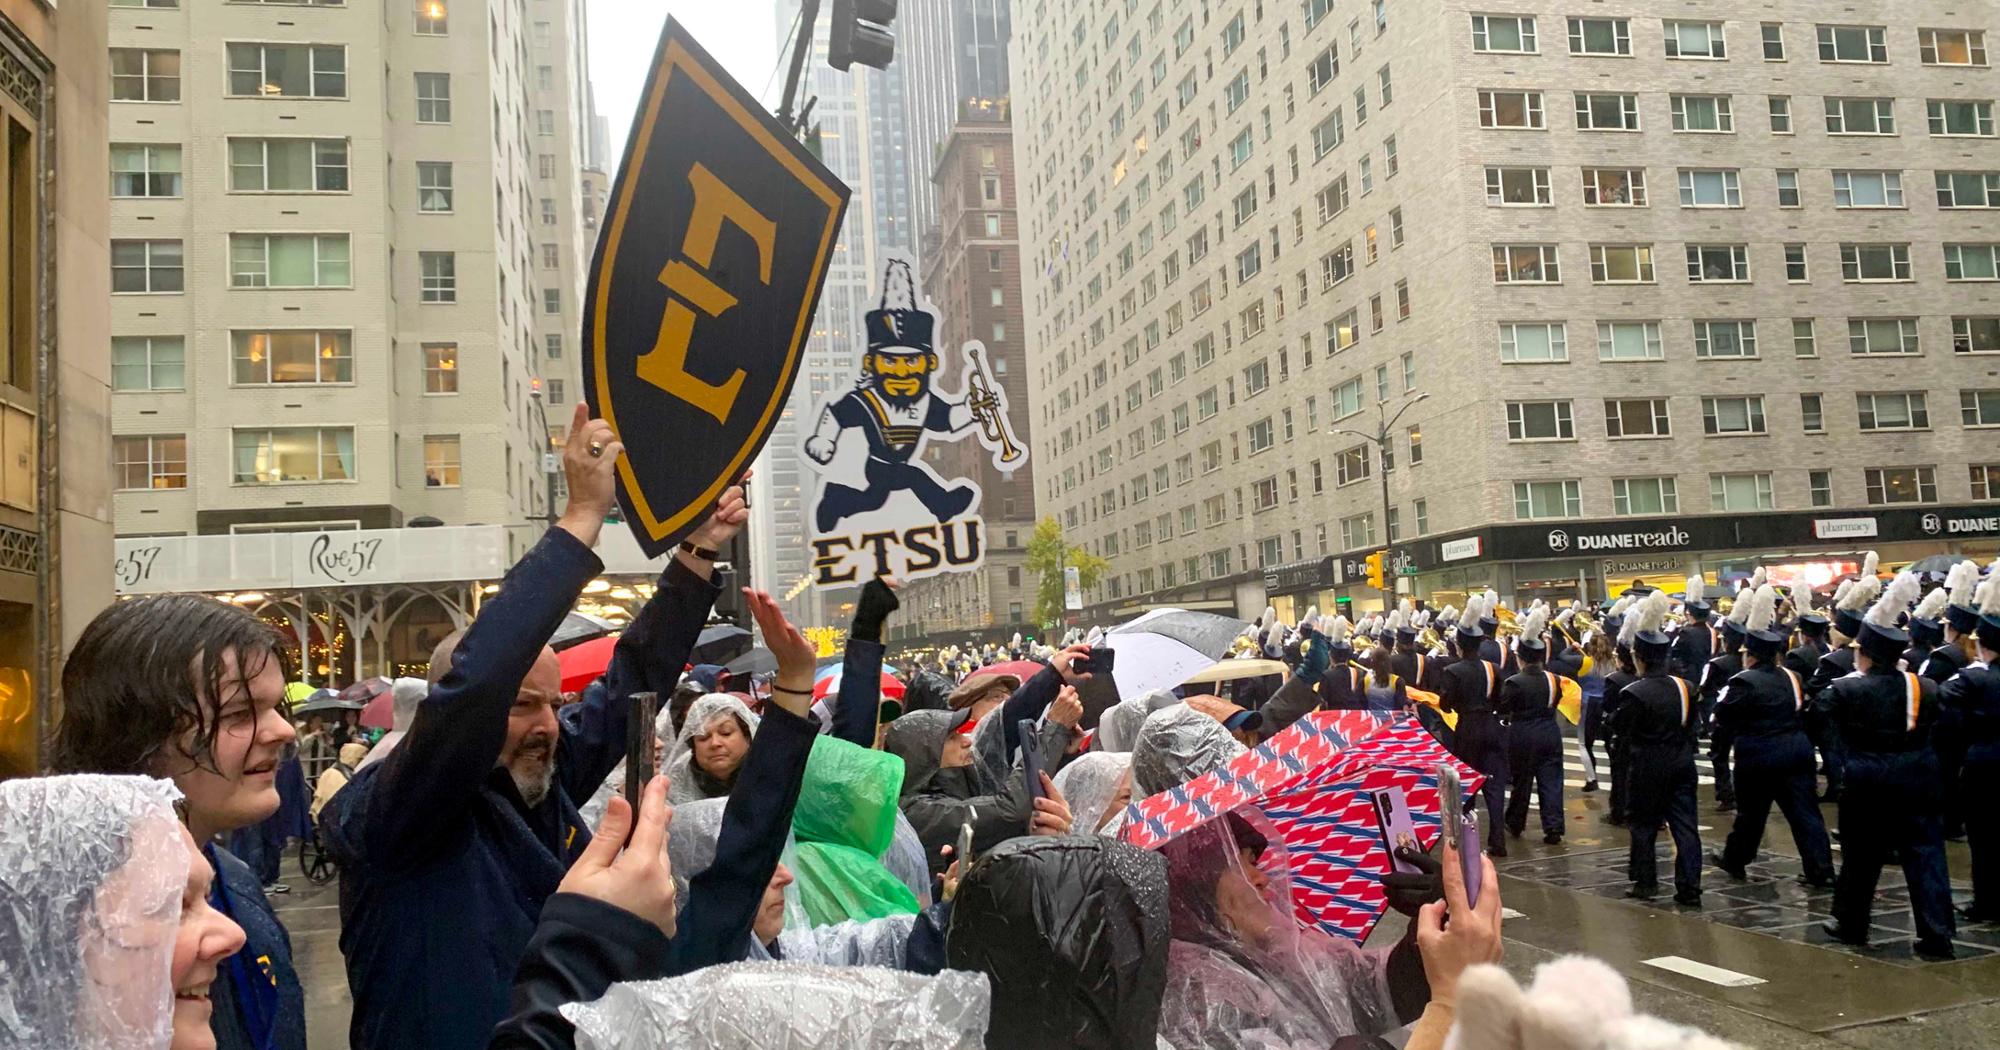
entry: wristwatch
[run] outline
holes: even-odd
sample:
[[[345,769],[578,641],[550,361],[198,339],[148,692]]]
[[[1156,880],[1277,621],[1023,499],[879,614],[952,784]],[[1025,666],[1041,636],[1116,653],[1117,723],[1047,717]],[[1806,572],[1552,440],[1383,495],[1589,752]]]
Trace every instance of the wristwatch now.
[[[690,541],[684,541],[679,544],[679,550],[699,559],[713,561],[720,555],[718,550],[700,547]]]

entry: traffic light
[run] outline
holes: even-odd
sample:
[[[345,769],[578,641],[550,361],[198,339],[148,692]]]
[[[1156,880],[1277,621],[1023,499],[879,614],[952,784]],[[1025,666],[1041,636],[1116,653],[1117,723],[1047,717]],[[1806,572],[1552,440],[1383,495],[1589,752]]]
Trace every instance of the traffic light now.
[[[898,0],[833,0],[829,40],[829,66],[845,71],[854,63],[885,70],[894,58],[895,38],[889,27],[897,14]]]
[[[1378,589],[1386,589],[1384,566],[1385,552],[1376,552],[1367,556],[1365,560],[1366,570],[1366,580],[1369,586]]]

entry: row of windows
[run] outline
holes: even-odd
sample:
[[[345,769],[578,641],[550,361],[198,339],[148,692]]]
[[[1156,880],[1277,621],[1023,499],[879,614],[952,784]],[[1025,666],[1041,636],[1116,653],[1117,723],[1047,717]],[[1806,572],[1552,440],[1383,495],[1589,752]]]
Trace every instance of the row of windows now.
[[[1815,52],[1822,63],[1888,64],[1888,47],[1889,32],[1886,26],[1821,24],[1814,27]],[[1473,50],[1481,53],[1540,54],[1540,35],[1536,16],[1472,14],[1470,27]],[[1915,31],[1919,62],[1928,66],[1986,66],[1987,62],[1985,35],[1980,29],[1920,28]],[[1719,21],[1669,20],[1662,21],[1662,53],[1669,59],[1726,60],[1729,56],[1724,23]],[[1576,56],[1633,56],[1630,18],[1570,17],[1565,20],[1569,54]],[[1759,35],[1764,61],[1787,61],[1787,49],[1783,23],[1761,23]]]
[[[1897,170],[1834,170],[1828,172],[1835,207],[1843,209],[1899,209],[1905,207],[1904,172]],[[1487,205],[1497,207],[1553,207],[1555,200],[1549,167],[1488,166],[1483,170]],[[1581,202],[1588,207],[1649,207],[1647,168],[1580,168]],[[1738,208],[1743,206],[1740,168],[1683,168],[1675,171],[1679,205],[1684,208]],[[1932,172],[1936,201],[1940,209],[2000,209],[2000,171],[1941,171]],[[1794,209],[1803,205],[1798,169],[1776,169],[1773,173],[1778,207]]]
[[[1503,363],[1561,363],[1571,359],[1568,323],[1561,321],[1502,321],[1498,326],[1499,357]],[[1917,355],[1924,351],[1921,322],[1916,317],[1871,317],[1846,319],[1847,348],[1854,355]],[[1667,354],[1660,320],[1624,320],[1595,322],[1596,357],[1602,362],[1663,361]],[[1756,320],[1692,320],[1691,344],[1698,359],[1753,358],[1760,356]],[[1952,351],[1961,354],[2000,354],[2000,316],[1952,316],[1950,322]],[[1810,318],[1791,319],[1791,344],[1794,357],[1809,358],[1819,356],[1817,322]]]
[[[358,481],[353,427],[316,428],[238,429],[232,432],[232,485],[263,485]],[[186,435],[132,435],[114,437],[114,487],[121,491],[185,489],[189,479]],[[462,481],[459,435],[424,435],[424,486],[429,487],[458,487]]]
[[[345,139],[273,138],[230,138],[229,192],[235,193],[344,193],[350,190],[348,145]],[[111,181],[113,198],[180,198],[183,194],[185,172],[180,144],[120,144],[111,146]],[[454,165],[449,161],[415,161],[417,212],[450,213],[455,210]],[[542,224],[553,225],[559,221],[555,199],[540,199]],[[555,155],[541,154],[538,173],[545,179],[555,176]],[[544,266],[555,266],[556,246],[544,246]]]
[[[1829,135],[1893,136],[1898,132],[1895,98],[1885,97],[1827,97],[1823,99],[1824,126]],[[1481,89],[1477,93],[1479,124],[1482,128],[1505,130],[1547,130],[1549,125],[1544,92],[1537,89]],[[1668,100],[1671,130],[1686,133],[1733,134],[1737,127],[1733,96],[1726,94],[1669,93]],[[1933,99],[1924,101],[1927,134],[1938,137],[1994,137],[1994,102],[1987,99]],[[1574,92],[1575,130],[1605,132],[1638,132],[1643,130],[1638,94]],[[1767,96],[1766,107],[1773,134],[1793,134],[1791,96]]]
[[[230,287],[240,289],[344,289],[353,287],[349,234],[230,234]],[[174,294],[185,292],[185,260],[183,242],[177,239],[114,239],[111,243],[112,288],[113,294]],[[456,252],[419,251],[419,301],[428,304],[448,304],[457,302]],[[563,303],[561,288],[543,288],[542,307],[544,314],[561,314]],[[544,266],[554,265],[554,245],[544,245]]]
[[[339,100],[347,98],[346,47],[339,45],[267,44],[228,43],[228,98]],[[111,48],[111,100],[130,102],[175,103],[182,101],[182,55],[177,49]],[[450,124],[453,119],[451,74],[442,72],[414,72],[413,81],[416,123],[423,124]],[[543,137],[556,134],[556,112],[552,109],[534,110],[535,132]],[[551,66],[539,69],[552,78]]]
[[[1931,427],[1928,391],[1861,392],[1855,395],[1858,429],[1863,432],[1927,430]],[[1574,441],[1579,438],[1571,400],[1506,401],[1507,434],[1509,442]],[[1611,439],[1657,439],[1673,437],[1669,398],[1603,399],[1604,436]],[[1703,436],[1765,435],[1770,434],[1765,395],[1719,395],[1699,397]],[[1959,391],[1960,424],[1967,428],[2000,427],[2000,390],[1966,390]],[[1801,431],[1818,435],[1826,432],[1824,395],[1817,393],[1800,394]]]
[[[1863,502],[1874,507],[1936,502],[1939,498],[1936,465],[1866,467],[1862,471]],[[1693,512],[1696,508],[1684,506],[1678,478],[1671,476],[1611,478],[1611,510],[1615,516],[1645,516]],[[1574,479],[1512,482],[1513,509],[1516,520],[1547,520],[1584,517],[1581,480]],[[1771,472],[1715,472],[1708,475],[1709,512],[1768,511],[1778,509]],[[1970,499],[1981,501],[2000,500],[2000,463],[1976,463],[1966,466]],[[1814,509],[1835,506],[1832,470],[1816,469],[1807,471],[1807,504]]]
[[[1546,285],[1563,283],[1559,247],[1553,244],[1497,244],[1490,247],[1495,285]],[[1909,244],[1900,243],[1839,245],[1842,279],[1846,283],[1903,282],[1914,280]],[[1657,284],[1653,244],[1593,244],[1588,246],[1591,284]],[[1746,282],[1751,279],[1747,244],[1688,244],[1684,246],[1685,272],[1689,283]],[[2000,243],[1948,244],[1942,246],[1943,276],[1950,282],[1982,282],[2000,280]],[[1783,246],[1786,280],[1797,283],[1809,281],[1806,244],[1788,244]]]
[[[235,330],[230,333],[232,385],[308,385],[351,384],[354,380],[351,330],[278,329],[274,330]],[[113,390],[120,392],[170,392],[187,390],[187,361],[183,336],[115,336],[112,341]],[[431,396],[459,393],[459,349],[457,343],[435,342],[420,346],[423,392]],[[566,396],[561,379],[545,380],[547,402],[562,405]],[[554,360],[563,356],[563,335],[550,332],[545,337],[545,353]]]

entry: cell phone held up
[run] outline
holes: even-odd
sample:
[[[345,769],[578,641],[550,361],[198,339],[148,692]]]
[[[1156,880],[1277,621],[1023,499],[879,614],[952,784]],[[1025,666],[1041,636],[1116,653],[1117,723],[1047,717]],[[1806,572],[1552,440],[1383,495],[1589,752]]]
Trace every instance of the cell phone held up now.
[[[1087,655],[1076,659],[1072,665],[1072,670],[1076,675],[1091,674],[1112,674],[1115,668],[1115,650],[1104,646],[1094,646]]]
[[[1029,830],[1032,831],[1034,814],[1033,802],[1046,796],[1041,781],[1044,764],[1039,748],[1036,733],[1036,721],[1032,719],[1021,719],[1017,725],[1024,774],[1028,791],[1029,805]]]
[[[1383,843],[1388,852],[1392,871],[1407,874],[1420,874],[1421,870],[1417,865],[1399,857],[1396,851],[1404,846],[1421,854],[1422,848],[1416,837],[1414,826],[1405,795],[1401,788],[1392,787],[1373,792],[1371,798],[1377,817]]]
[[[1465,793],[1457,769],[1448,764],[1440,764],[1437,768],[1444,834],[1457,845],[1468,905],[1477,906],[1481,887],[1482,867],[1481,840],[1476,814],[1464,806]]]

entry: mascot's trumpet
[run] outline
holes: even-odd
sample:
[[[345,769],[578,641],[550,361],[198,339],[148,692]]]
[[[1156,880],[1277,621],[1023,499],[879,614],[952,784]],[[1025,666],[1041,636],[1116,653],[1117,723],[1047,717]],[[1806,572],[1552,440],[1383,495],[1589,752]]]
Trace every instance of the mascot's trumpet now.
[[[981,349],[974,347],[968,350],[972,366],[967,377],[968,391],[967,403],[980,426],[986,441],[1000,445],[1000,463],[1011,463],[1021,458],[1023,451],[1014,440],[992,384],[986,374]]]

